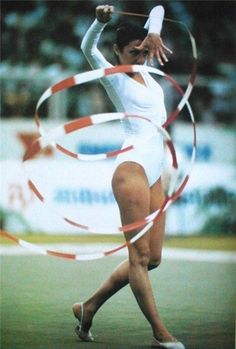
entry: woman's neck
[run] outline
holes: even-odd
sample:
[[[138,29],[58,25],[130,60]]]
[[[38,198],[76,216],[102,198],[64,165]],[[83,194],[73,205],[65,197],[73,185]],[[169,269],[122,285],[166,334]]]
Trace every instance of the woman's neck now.
[[[142,84],[142,85],[146,85],[143,77],[140,73],[127,73],[127,75],[136,81]]]

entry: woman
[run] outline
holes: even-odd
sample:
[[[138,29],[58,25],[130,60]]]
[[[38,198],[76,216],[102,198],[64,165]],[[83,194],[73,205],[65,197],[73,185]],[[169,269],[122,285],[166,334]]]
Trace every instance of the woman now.
[[[90,329],[94,317],[99,308],[113,295],[127,284],[129,284],[140,308],[152,327],[153,335],[152,347],[175,349],[184,349],[183,344],[177,341],[168,331],[162,322],[156,307],[149,278],[147,273],[160,264],[165,220],[164,213],[159,220],[155,222],[149,232],[128,247],[129,258],[115,269],[111,275],[92,296],[83,303],[74,304],[73,311],[80,324],[75,328],[79,338],[85,341],[94,341]],[[163,163],[163,142],[161,137],[150,122],[141,122],[136,119],[122,121],[126,138],[124,146],[146,139],[145,147],[119,155],[116,161],[116,167],[112,181],[113,192],[119,207],[122,225],[143,219],[147,215],[161,207],[165,197],[161,182],[161,175]],[[163,91],[158,83],[147,73],[137,73],[127,74],[123,73],[104,77],[101,81],[117,110],[150,118],[154,124],[162,125],[166,119],[166,114]],[[155,55],[162,66],[167,60],[165,51],[171,52],[163,43],[159,35],[161,30],[164,13],[163,6],[157,6],[151,12],[144,28],[130,24],[121,26],[117,31],[117,37],[114,49],[118,64],[145,64],[147,58],[152,62]],[[89,29],[84,38],[81,47],[88,61],[93,69],[104,67],[112,67],[97,48],[97,44],[103,29],[112,16],[114,10],[113,6],[105,5],[96,7],[96,19]],[[127,241],[138,231],[133,231],[125,234]]]

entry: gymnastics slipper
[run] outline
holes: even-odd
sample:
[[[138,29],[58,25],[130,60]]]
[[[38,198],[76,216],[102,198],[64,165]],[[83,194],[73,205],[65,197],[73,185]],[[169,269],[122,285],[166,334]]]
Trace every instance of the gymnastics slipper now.
[[[160,342],[154,337],[153,336],[153,341],[151,347],[151,348],[168,349],[185,349],[184,345],[180,342]]]
[[[83,303],[75,303],[72,308],[74,315],[77,319],[79,322],[79,326],[78,324],[75,328],[75,332],[79,338],[83,341],[88,342],[93,342],[94,340],[94,339],[90,331],[86,332],[87,331],[82,330],[83,317],[84,313],[83,307]],[[75,310],[79,304],[80,308],[80,316],[77,315]]]

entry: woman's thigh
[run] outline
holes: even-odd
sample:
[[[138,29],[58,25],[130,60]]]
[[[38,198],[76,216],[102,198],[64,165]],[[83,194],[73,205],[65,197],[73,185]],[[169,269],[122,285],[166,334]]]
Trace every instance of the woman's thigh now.
[[[134,162],[124,162],[118,166],[114,174],[113,181],[113,190],[119,207],[122,224],[123,225],[129,224],[144,218],[161,207],[164,201],[165,197],[164,191],[162,187],[161,178],[150,188],[144,169],[138,164]],[[142,254],[150,254],[150,262],[158,264],[161,257],[162,244],[164,237],[165,217],[164,212],[161,217],[156,221],[151,229],[142,237],[133,244],[129,246],[129,251],[131,255]],[[130,240],[140,229],[125,233],[126,240]]]
[[[143,167],[134,162],[125,162],[120,165],[119,166],[114,174],[112,186],[113,186],[113,191],[119,207],[122,225],[130,224],[144,219],[150,212],[150,189]],[[148,254],[149,246],[149,232],[132,244],[128,246],[130,255],[140,254]],[[130,231],[129,231],[124,234],[127,241],[128,241],[142,229],[140,228]]]
[[[149,261],[155,264],[159,264],[161,259],[161,255],[164,238],[165,230],[165,213],[162,213],[162,214],[157,221],[155,221],[150,231],[150,257],[151,261]],[[159,179],[151,188],[150,209],[151,213],[161,208],[162,205],[165,199],[165,194],[162,186],[161,179]]]
[[[112,185],[113,192],[119,208],[122,222],[123,225],[131,223],[137,220],[143,219],[150,211],[150,190],[145,172],[142,166],[137,163],[128,161],[119,165],[115,172],[113,176]]]

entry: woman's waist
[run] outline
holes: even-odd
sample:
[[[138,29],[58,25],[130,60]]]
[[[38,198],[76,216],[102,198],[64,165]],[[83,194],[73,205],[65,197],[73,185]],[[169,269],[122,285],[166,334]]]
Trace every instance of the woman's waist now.
[[[143,118],[142,116],[132,117],[134,116],[130,117],[131,118],[121,120],[121,123],[123,127],[124,133],[126,137],[138,137],[143,136],[141,137],[149,138],[154,135],[158,132],[157,129],[158,123],[155,122],[155,123],[148,119],[149,118]]]
[[[134,145],[136,147],[143,147],[143,146],[151,148],[158,148],[163,146],[163,138],[161,134],[159,133],[157,129],[153,133],[133,134],[125,134],[125,139],[123,145],[123,147],[126,147],[130,145]]]

